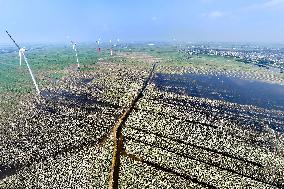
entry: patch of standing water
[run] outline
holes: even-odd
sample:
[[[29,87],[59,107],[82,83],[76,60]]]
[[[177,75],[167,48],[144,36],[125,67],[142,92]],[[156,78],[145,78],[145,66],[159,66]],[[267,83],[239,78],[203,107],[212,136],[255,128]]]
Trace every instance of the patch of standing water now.
[[[157,74],[155,80],[155,84],[159,89],[186,95],[211,99],[218,100],[222,100],[234,103],[245,105],[251,105],[271,110],[277,110],[284,111],[284,85],[270,84],[262,82],[242,79],[238,78],[233,78],[221,75],[208,75],[190,74],[192,73],[180,75],[176,74]]]

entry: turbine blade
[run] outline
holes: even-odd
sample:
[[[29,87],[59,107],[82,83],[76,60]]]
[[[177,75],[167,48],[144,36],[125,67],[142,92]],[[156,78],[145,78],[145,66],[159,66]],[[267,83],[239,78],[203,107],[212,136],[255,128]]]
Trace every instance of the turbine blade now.
[[[6,32],[10,38],[19,50],[20,50],[20,46],[19,46],[8,32],[6,29]]]
[[[25,61],[29,71],[31,77],[36,90],[39,95],[40,93],[40,91],[34,76],[31,69],[27,59],[24,53],[22,53],[24,60]]]

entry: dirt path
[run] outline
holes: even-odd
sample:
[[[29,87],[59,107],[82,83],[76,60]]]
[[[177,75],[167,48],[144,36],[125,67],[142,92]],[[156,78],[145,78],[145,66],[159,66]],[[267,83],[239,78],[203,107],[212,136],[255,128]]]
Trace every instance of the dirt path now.
[[[156,67],[156,64],[154,64],[147,79],[144,83],[142,88],[140,90],[137,95],[133,100],[130,106],[126,108],[116,122],[113,130],[114,136],[113,135],[114,141],[114,146],[112,160],[111,168],[109,176],[109,189],[114,189],[118,188],[119,171],[120,161],[120,156],[122,148],[123,143],[122,128],[123,125],[134,108],[135,105],[142,96],[147,86],[151,81]]]

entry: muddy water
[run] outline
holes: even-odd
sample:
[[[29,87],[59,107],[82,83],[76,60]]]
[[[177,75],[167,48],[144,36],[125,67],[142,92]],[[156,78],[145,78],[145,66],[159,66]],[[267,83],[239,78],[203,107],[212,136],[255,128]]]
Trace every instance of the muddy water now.
[[[238,78],[233,78],[221,75],[209,75],[187,74],[180,75],[174,74],[157,74],[155,80],[155,84],[159,89],[177,93],[182,94],[186,94],[192,96],[220,100],[246,105],[253,105],[261,108],[279,110],[284,111],[284,85],[270,84],[257,81],[245,80]]]

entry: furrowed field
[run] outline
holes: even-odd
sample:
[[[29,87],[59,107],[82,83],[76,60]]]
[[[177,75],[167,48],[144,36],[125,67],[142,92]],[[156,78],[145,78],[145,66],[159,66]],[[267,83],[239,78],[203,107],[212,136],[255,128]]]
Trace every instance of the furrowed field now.
[[[243,82],[251,81],[264,83],[283,90],[284,76],[252,65],[242,63],[230,58],[215,56],[188,56],[176,47],[164,44],[152,47],[142,44],[128,44],[128,48],[114,47],[114,56],[103,50],[100,57],[96,51],[96,45],[84,44],[78,46],[78,55],[80,63],[80,71],[76,69],[75,55],[70,46],[56,45],[43,45],[27,51],[28,59],[42,94],[37,96],[25,63],[20,68],[17,51],[8,52],[0,54],[0,116],[1,131],[0,136],[0,188],[38,188],[42,187],[53,188],[108,188],[109,186],[122,188],[284,188],[284,122],[282,105],[269,98],[267,109],[256,104],[236,103],[232,97],[237,91],[222,87],[227,81],[223,79],[222,86],[208,86],[208,82],[196,78],[209,76],[218,80],[224,78],[238,78]]]

